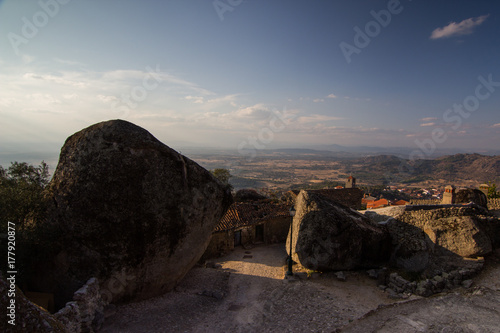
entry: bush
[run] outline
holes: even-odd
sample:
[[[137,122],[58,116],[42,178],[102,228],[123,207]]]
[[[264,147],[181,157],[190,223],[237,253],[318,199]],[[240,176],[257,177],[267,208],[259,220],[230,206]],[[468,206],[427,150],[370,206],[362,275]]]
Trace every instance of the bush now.
[[[8,229],[8,221],[15,224],[15,253],[16,267],[21,281],[26,281],[36,263],[43,259],[51,247],[51,241],[54,237],[49,237],[52,232],[44,222],[46,218],[48,205],[44,196],[46,188],[49,182],[49,171],[47,165],[43,160],[39,166],[30,165],[24,162],[13,162],[9,168],[5,169],[0,165],[0,234],[5,235]],[[0,268],[3,272],[7,271],[7,262],[3,259]],[[5,237],[1,237],[2,250],[6,250],[7,244]]]

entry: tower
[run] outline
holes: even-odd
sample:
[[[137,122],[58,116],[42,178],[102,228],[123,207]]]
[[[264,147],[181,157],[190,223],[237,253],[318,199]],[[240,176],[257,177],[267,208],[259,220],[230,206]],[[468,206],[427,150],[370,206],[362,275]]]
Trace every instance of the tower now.
[[[479,184],[479,188],[488,198],[489,185],[487,184],[481,184],[480,186]]]
[[[456,191],[455,193],[456,188],[452,185],[449,185],[445,187],[445,191],[443,195],[442,204],[453,204],[455,203],[456,195]]]
[[[356,186],[356,178],[352,177],[354,176],[349,176],[347,179],[346,183],[345,188],[355,188]]]

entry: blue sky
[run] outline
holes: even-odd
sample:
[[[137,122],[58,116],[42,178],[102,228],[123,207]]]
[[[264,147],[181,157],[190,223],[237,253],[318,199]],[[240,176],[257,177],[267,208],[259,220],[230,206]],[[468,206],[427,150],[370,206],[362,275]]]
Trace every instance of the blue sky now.
[[[0,156],[14,153],[57,152],[70,134],[99,121],[122,118],[146,128],[164,143],[178,149],[188,146],[205,146],[238,149],[246,148],[303,147],[329,144],[415,147],[424,152],[433,148],[466,148],[476,152],[499,148],[500,134],[500,3],[485,0],[473,1],[327,1],[200,0],[144,1],[116,0],[100,1],[52,0],[30,1],[0,0],[0,77],[3,84],[0,93]]]

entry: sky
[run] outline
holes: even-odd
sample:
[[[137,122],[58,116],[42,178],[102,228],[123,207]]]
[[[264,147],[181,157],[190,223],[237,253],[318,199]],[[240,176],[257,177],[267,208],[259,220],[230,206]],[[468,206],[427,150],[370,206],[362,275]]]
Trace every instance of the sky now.
[[[175,149],[186,147],[215,147],[244,151],[283,147],[315,147],[328,145],[398,147],[414,147],[422,158],[441,148],[463,148],[476,152],[500,148],[500,3],[488,0],[467,1],[461,0],[342,1],[268,0],[146,0],[142,1],[122,0],[42,0],[38,1],[0,0],[0,158],[15,154],[19,156],[57,154],[68,136],[95,123],[112,119],[125,119],[147,129],[161,141]]]

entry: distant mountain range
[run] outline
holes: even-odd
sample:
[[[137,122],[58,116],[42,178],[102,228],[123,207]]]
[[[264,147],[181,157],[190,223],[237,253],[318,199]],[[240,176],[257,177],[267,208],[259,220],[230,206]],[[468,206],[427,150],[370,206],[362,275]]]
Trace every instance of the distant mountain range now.
[[[491,156],[476,154],[456,154],[454,155],[443,156],[435,159],[417,160],[414,162],[392,155],[385,155],[371,156],[345,161],[343,164],[348,172],[355,174],[359,177],[365,179],[378,179],[382,181],[386,179],[398,183],[405,183],[409,184],[429,181],[436,183],[443,181],[453,184],[470,182],[483,183],[490,181],[500,183],[500,156]]]

